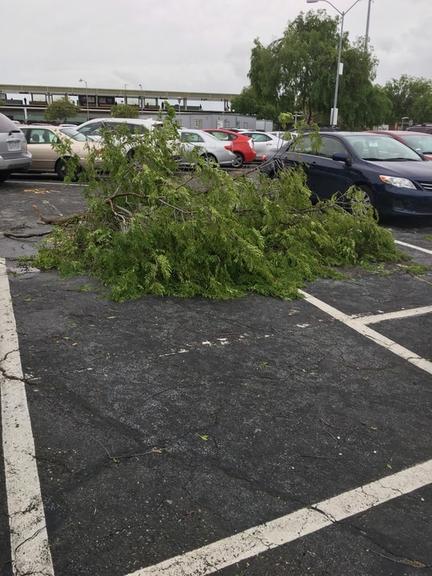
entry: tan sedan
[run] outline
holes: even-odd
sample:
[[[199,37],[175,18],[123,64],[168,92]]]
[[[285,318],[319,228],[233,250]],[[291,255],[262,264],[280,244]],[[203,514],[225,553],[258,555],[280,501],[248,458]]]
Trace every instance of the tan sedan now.
[[[62,128],[51,125],[28,125],[20,127],[26,138],[28,145],[28,149],[32,154],[32,163],[30,171],[41,172],[56,172],[62,180],[66,173],[66,168],[65,157],[60,155],[57,149],[53,145],[61,141],[65,141],[69,142],[72,153],[78,157],[81,167],[85,165],[88,154],[90,150],[95,144],[89,141],[84,135],[69,127]]]

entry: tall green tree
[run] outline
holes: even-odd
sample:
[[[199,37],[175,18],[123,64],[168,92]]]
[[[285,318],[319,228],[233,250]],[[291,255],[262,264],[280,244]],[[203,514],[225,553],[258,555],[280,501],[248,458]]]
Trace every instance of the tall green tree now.
[[[411,77],[407,75],[403,75],[398,79],[394,79],[386,83],[384,89],[386,94],[393,104],[392,122],[401,122],[402,117],[407,117],[417,123],[432,122],[432,81],[424,78]]]
[[[343,54],[344,72],[340,79],[339,100],[339,106],[342,125],[348,129],[362,129],[389,122],[392,114],[392,104],[391,100],[383,89],[374,83],[378,61],[371,52],[365,52],[362,39],[356,42],[345,46]]]
[[[48,121],[53,122],[65,122],[70,119],[74,118],[79,112],[79,107],[77,106],[66,97],[65,98],[55,101],[48,105],[45,111],[45,117]]]
[[[339,32],[339,18],[332,18],[324,11],[302,13],[293,21],[289,23],[282,37],[266,46],[255,40],[251,55],[251,62],[249,74],[250,84],[233,103],[233,108],[238,112],[262,115],[267,111],[267,117],[277,120],[279,113],[284,111],[303,112],[306,121],[328,124],[330,112],[333,102]],[[365,52],[360,42],[351,43],[346,32],[343,38],[342,61],[344,65],[344,73],[341,78],[339,96],[339,116],[343,125],[352,128],[364,127],[382,121],[382,117],[388,113],[389,102],[375,88],[373,83],[377,61],[371,52]],[[370,107],[371,97],[374,101],[374,109]]]

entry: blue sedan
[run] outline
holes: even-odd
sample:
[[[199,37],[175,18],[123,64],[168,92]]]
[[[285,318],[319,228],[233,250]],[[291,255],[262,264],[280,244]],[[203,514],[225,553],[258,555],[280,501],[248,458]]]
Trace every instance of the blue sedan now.
[[[325,199],[335,194],[343,194],[351,186],[356,185],[363,190],[381,216],[398,215],[415,215],[432,216],[432,163],[405,145],[385,135],[367,133],[339,132],[320,133],[319,137],[309,134],[301,136],[292,143],[283,148],[272,161],[263,166],[263,171],[271,176],[275,176],[279,170],[299,165],[304,167],[307,177],[307,183],[316,198]]]

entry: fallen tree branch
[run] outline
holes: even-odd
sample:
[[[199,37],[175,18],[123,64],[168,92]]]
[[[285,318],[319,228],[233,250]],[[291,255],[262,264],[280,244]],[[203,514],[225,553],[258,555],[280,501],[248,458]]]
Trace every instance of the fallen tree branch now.
[[[21,234],[17,234],[10,232],[5,232],[3,233],[4,237],[10,238],[13,239],[23,239],[35,237],[41,237],[46,235],[50,233],[50,231],[44,231],[46,232],[35,233]]]
[[[32,204],[32,207],[36,212],[41,222],[48,225],[57,225],[66,224],[75,221],[75,220],[86,216],[87,212],[74,213],[74,214],[67,216],[44,216],[38,206]]]

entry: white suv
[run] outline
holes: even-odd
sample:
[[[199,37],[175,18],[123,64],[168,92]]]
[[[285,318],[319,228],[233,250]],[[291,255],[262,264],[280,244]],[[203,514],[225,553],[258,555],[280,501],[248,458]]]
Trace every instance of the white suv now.
[[[16,124],[4,115],[0,113],[0,182],[6,180],[12,171],[29,170],[31,163],[31,155],[27,149],[27,142],[23,133]]]
[[[143,133],[154,128],[154,127],[162,124],[161,122],[150,119],[140,119],[118,118],[108,117],[106,118],[98,118],[90,120],[76,127],[77,131],[83,134],[88,138],[92,140],[99,140],[101,136],[101,130],[109,128],[113,128],[114,129],[120,126],[126,125],[131,133],[137,133],[135,134]]]

